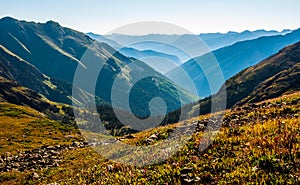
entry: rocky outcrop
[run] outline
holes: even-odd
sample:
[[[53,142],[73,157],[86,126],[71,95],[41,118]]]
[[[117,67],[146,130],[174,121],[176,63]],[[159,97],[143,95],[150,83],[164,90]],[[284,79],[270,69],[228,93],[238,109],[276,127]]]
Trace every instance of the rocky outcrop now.
[[[32,170],[32,171],[41,169],[45,168],[58,167],[62,160],[61,156],[62,152],[69,150],[72,150],[77,148],[81,148],[85,147],[89,145],[88,142],[73,142],[72,144],[68,145],[45,146],[31,150],[21,152],[16,155],[12,155],[9,153],[5,153],[0,156],[0,172],[19,171],[21,171]]]

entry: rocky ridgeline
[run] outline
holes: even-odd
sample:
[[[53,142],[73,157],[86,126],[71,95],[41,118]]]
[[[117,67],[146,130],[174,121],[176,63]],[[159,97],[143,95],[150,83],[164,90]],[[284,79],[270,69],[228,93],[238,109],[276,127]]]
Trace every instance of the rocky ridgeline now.
[[[262,122],[262,123],[270,119],[274,119],[278,117],[285,118],[289,118],[298,117],[299,115],[299,110],[294,110],[290,108],[291,106],[298,105],[300,104],[300,99],[296,100],[295,100],[288,102],[280,102],[276,103],[268,102],[264,102],[259,104],[255,104],[253,103],[240,107],[233,108],[228,116],[224,117],[223,122],[223,126],[230,127],[234,127],[244,125],[248,123],[255,122]],[[268,113],[267,109],[271,109],[276,107],[276,111],[269,111]]]
[[[62,151],[71,150],[78,148],[82,148],[90,145],[89,144],[88,142],[73,142],[72,144],[68,145],[45,146],[31,150],[25,151],[23,151],[16,155],[12,155],[9,153],[5,153],[0,156],[0,172],[19,171],[33,170],[31,171],[38,170],[44,168],[48,168],[55,167],[59,166],[60,162],[62,161],[61,156]]]
[[[223,117],[223,114],[215,115],[209,118],[202,119],[198,120],[191,121],[186,121],[181,125],[174,128],[168,131],[168,134],[185,135],[190,135],[194,133],[206,131],[215,131],[219,130],[222,126],[233,128],[250,123],[262,122],[279,117],[284,118],[291,118],[299,116],[299,110],[292,110],[289,106],[300,105],[300,99],[299,99],[288,102],[273,103],[271,102],[265,102],[258,104],[252,103],[245,105],[241,107],[232,108],[229,113],[229,114]],[[159,133],[155,133],[150,136],[144,140],[144,145],[150,145],[157,141],[162,139]],[[122,138],[129,139],[134,138],[134,135],[127,135]],[[278,110],[274,112],[271,111],[269,112],[265,110],[275,108]]]
[[[176,127],[176,129],[183,130],[179,133],[188,134],[206,131],[216,131],[223,126],[232,128],[250,123],[262,122],[279,117],[284,118],[288,118],[299,117],[299,110],[294,110],[289,107],[295,105],[300,105],[300,99],[296,100],[289,102],[281,102],[279,103],[265,102],[258,104],[251,103],[243,106],[231,109],[229,114],[223,117],[220,115],[215,115],[210,118],[200,119],[202,120],[196,120],[189,123],[186,120],[182,126]],[[266,109],[276,108],[278,110],[268,112]]]
[[[166,139],[166,137],[179,138],[183,136],[190,136],[194,133],[198,132],[202,132],[206,130],[209,131],[217,131],[222,125],[222,117],[224,117],[220,114],[221,115],[216,115],[208,119],[197,120],[191,121],[193,122],[186,121],[181,125],[174,127],[174,129],[169,129],[165,132],[167,132],[167,136],[163,133],[154,133],[152,134],[148,137],[143,140],[143,145],[151,145],[153,144],[157,141]],[[135,136],[130,134],[119,138],[119,140],[127,139],[131,139],[135,138]]]
[[[215,115],[210,118],[207,118],[199,120],[195,120],[190,123],[187,121],[185,121],[183,125],[176,127],[175,126],[176,132],[176,134],[182,134],[189,135],[193,133],[201,132],[206,131],[217,131],[222,125],[222,115]]]

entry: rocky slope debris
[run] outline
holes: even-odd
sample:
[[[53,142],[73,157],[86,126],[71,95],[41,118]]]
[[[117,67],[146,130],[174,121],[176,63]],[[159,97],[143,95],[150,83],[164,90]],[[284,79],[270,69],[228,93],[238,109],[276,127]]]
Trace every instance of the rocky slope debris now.
[[[0,156],[0,172],[19,171],[34,170],[32,171],[37,170],[45,168],[58,167],[62,160],[61,157],[61,153],[67,150],[73,150],[73,149],[86,147],[90,144],[87,142],[73,142],[72,144],[68,145],[45,146],[31,150],[21,152],[16,155],[12,155],[9,153],[5,153]]]

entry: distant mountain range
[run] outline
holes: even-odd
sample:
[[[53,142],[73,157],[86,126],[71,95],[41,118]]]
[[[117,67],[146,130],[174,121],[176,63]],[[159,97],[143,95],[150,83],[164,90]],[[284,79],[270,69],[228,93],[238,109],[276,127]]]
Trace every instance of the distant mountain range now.
[[[214,92],[210,92],[210,87],[206,76],[213,75],[219,67],[223,73],[225,80],[226,80],[233,76],[242,70],[248,67],[256,64],[262,60],[277,52],[282,48],[286,46],[300,41],[300,29],[284,35],[278,35],[265,37],[261,37],[256,39],[239,42],[230,46],[224,47],[204,55],[190,60],[178,67],[167,73],[166,76],[171,79],[179,85],[193,92],[187,84],[187,78],[181,75],[183,70],[192,80],[195,86],[200,97],[206,97],[212,94],[216,93],[219,88],[215,88]],[[210,71],[206,71],[205,76],[203,71],[200,66],[207,65],[215,60],[218,62],[219,66],[210,66]],[[221,87],[221,82],[217,86]]]
[[[186,103],[197,100],[197,97],[191,95],[184,90],[178,87],[165,77],[147,65],[135,59],[124,56],[105,43],[98,43],[83,33],[67,28],[62,27],[58,23],[51,21],[44,23],[38,23],[21,21],[8,17],[0,19],[0,43],[3,55],[0,61],[6,61],[2,67],[3,76],[17,81],[23,85],[45,95],[45,96],[54,101],[66,103],[71,97],[73,79],[75,71],[77,67],[88,75],[94,71],[85,61],[81,61],[81,57],[88,50],[94,61],[104,65],[98,77],[96,88],[96,101],[111,103],[111,91],[113,83],[116,79],[120,79],[124,81],[122,88],[118,89],[120,92],[127,88],[132,88],[136,90],[129,95],[132,101],[131,108],[134,113],[139,116],[145,116],[149,115],[148,99],[159,96],[165,100],[168,106],[167,111],[173,110],[181,106],[181,102]],[[87,100],[91,100],[91,90],[88,83],[82,83],[83,85],[77,89],[85,100],[75,100],[79,105],[81,101]],[[136,80],[134,79],[144,73],[150,74],[149,78],[142,80],[136,84],[131,84]],[[22,65],[25,72],[19,70]],[[131,62],[135,67],[129,67]],[[22,60],[22,64],[17,62]],[[178,89],[174,91],[169,89]],[[178,95],[181,94],[183,99]]]
[[[211,50],[215,50],[223,47],[231,45],[237,42],[248,40],[252,40],[261,37],[265,36],[284,35],[293,31],[288,29],[284,30],[280,32],[275,30],[267,31],[262,29],[262,30],[251,31],[247,30],[240,32],[235,32],[231,31],[226,33],[203,33],[199,35],[192,35],[188,34],[178,35],[163,35],[159,34],[139,35],[125,35],[121,34],[103,35],[99,35],[91,33],[91,32],[86,34],[92,37],[98,37],[98,38],[114,47],[121,48],[119,47],[125,46],[129,43],[139,43],[132,46],[137,49],[142,50],[151,49],[151,43],[145,43],[142,41],[161,41],[166,42],[168,41],[175,42],[180,39],[185,39],[187,40],[195,36],[199,36],[207,45]],[[158,50],[163,48],[157,48]]]
[[[151,49],[142,49],[140,50],[133,47],[131,47],[131,45],[127,46],[125,45],[123,46],[115,41],[100,35],[89,32],[87,35],[96,40],[100,42],[103,42],[108,44],[114,48],[116,50],[122,54],[126,56],[135,58],[140,60],[144,62],[151,67],[157,71],[163,74],[169,71],[171,65],[171,69],[174,68],[182,63],[179,58],[175,55],[173,55],[165,53]]]
[[[171,69],[175,68],[182,63],[180,61],[179,59],[176,55],[164,54],[166,53],[159,52],[152,50],[140,50],[142,51],[133,48],[129,48],[125,47],[120,49],[119,52],[126,56],[129,56],[138,59],[142,61],[157,71],[163,74],[167,73]]]
[[[266,36],[283,35],[284,35],[293,31],[291,30],[287,29],[280,32],[276,31],[271,31],[261,30],[251,31],[247,30],[239,33],[240,32],[231,32],[233,31],[226,33],[212,33],[200,34],[199,36],[209,47],[212,50],[220,49],[220,48],[234,44],[237,42],[256,39],[260,37]]]
[[[274,31],[267,31],[263,30],[251,31],[246,30],[246,31],[240,33],[236,32],[220,33],[211,33],[196,35],[162,35],[158,34],[142,35],[124,35],[120,34],[104,35],[100,35],[89,32],[87,35],[101,42],[105,42],[124,55],[138,59],[143,61],[156,70],[164,74],[179,65],[194,57],[202,55],[210,51],[234,44],[234,43],[242,41],[255,39],[264,36],[284,35],[291,32],[291,30],[283,30],[282,32]],[[181,48],[177,48],[177,46],[181,46]]]

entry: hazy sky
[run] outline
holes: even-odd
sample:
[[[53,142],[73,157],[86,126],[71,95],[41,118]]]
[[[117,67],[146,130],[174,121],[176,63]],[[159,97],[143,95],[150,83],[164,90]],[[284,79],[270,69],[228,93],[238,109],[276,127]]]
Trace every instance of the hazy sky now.
[[[51,19],[58,22],[64,26],[70,27],[83,32],[91,32],[103,34],[124,25],[136,22],[145,21],[162,21],[178,25],[196,34],[200,33],[236,31],[263,29],[272,30],[295,29],[300,27],[300,0],[201,0],[85,0],[8,0],[2,0],[0,3],[0,17],[11,16],[19,19],[31,21],[44,22]]]

